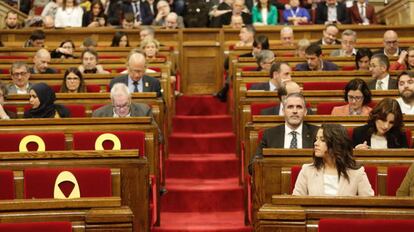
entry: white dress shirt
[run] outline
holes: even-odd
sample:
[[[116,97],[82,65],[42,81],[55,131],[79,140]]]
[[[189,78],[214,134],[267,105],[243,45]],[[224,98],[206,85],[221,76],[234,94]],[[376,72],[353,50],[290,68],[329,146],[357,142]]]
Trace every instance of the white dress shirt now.
[[[60,6],[57,10],[55,17],[55,27],[82,27],[83,14],[84,12],[82,8],[78,6],[71,8],[66,8],[64,11]]]
[[[291,129],[285,124],[284,145],[284,148],[290,148],[291,141],[293,137],[291,133],[293,130]],[[302,144],[302,133],[303,123],[301,123],[299,127],[294,130],[295,131],[297,132],[297,148],[300,149],[303,147]]]
[[[337,175],[333,175],[325,174],[323,175],[324,179],[324,192],[326,195],[335,196],[336,196],[339,188],[339,184],[338,177]]]
[[[376,87],[374,88],[378,89],[378,87],[379,81],[383,82],[382,83],[382,90],[388,90],[388,84],[390,76],[388,73],[387,76],[384,78],[383,79],[379,80],[376,81]]]
[[[269,82],[269,90],[272,91],[277,91],[277,86],[275,85],[270,81]]]

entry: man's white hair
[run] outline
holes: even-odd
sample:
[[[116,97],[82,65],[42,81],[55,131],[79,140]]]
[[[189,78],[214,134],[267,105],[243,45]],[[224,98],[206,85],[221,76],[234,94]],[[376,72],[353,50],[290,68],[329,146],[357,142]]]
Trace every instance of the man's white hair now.
[[[131,94],[128,87],[123,83],[116,83],[116,85],[115,83],[111,89],[110,94],[110,96],[112,101],[113,101],[115,97],[120,96],[128,96],[126,97],[131,98]]]

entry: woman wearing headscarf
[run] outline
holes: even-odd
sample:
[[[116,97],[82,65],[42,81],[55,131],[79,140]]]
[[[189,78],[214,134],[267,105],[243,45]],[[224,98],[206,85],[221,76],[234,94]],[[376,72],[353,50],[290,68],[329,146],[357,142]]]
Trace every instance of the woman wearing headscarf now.
[[[33,85],[29,92],[30,98],[29,102],[33,107],[29,110],[25,111],[24,118],[61,118],[70,117],[70,111],[65,107],[61,105],[55,104],[56,96],[54,91],[47,84],[43,83],[38,83]]]

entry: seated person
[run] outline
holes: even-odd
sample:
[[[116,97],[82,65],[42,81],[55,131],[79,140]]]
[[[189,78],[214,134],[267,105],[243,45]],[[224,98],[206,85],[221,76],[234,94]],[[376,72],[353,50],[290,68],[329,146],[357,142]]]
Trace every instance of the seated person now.
[[[222,2],[213,6],[209,12],[210,20],[210,27],[221,27],[221,18],[220,16],[226,13],[231,12],[232,12],[232,5],[234,0],[223,0]],[[240,14],[236,16],[239,18],[240,16],[241,24],[244,24]],[[236,20],[240,22],[239,19]],[[233,21],[233,16],[232,19],[231,21]]]
[[[86,37],[83,41],[81,46],[80,47],[82,51],[87,50],[96,50],[96,49],[98,45],[96,40],[95,40],[91,37]]]
[[[15,61],[12,65],[10,70],[12,82],[7,87],[8,94],[28,94],[30,89],[32,85],[33,84],[29,83],[30,74],[28,66],[25,62],[19,61]]]
[[[355,56],[357,51],[354,46],[355,46],[356,42],[356,32],[348,29],[342,32],[341,46],[341,49],[339,49],[335,50],[330,53],[330,56],[341,57],[350,57]]]
[[[380,53],[385,55],[388,57],[396,57],[400,55],[403,50],[403,49],[399,47],[399,40],[397,32],[393,30],[388,30],[384,33],[383,40],[383,45],[384,47],[374,52],[376,55],[376,53]]]
[[[271,67],[269,73],[270,78],[269,82],[263,83],[257,83],[252,85],[250,89],[253,90],[278,91],[276,90],[286,81],[292,80],[291,79],[291,75],[292,71],[288,63],[284,62],[276,62],[271,65]]]
[[[153,22],[153,25],[158,26],[164,26],[166,23],[166,19],[168,15],[171,11],[171,9],[167,1],[163,0],[159,0],[157,4],[157,9],[158,11]],[[182,17],[183,16],[177,16],[177,27],[180,28],[184,28],[184,21]]]
[[[396,99],[400,106],[401,110],[403,114],[408,114],[413,115],[414,113],[414,73],[405,71],[401,73],[400,73],[397,79],[398,82],[399,98]]]
[[[338,66],[332,62],[326,61],[322,59],[322,51],[320,46],[315,44],[311,44],[305,51],[305,56],[307,61],[308,62],[304,63],[297,64],[295,70],[298,71],[327,71],[338,70]]]
[[[310,41],[307,39],[302,39],[298,41],[297,48],[295,52],[295,56],[298,57],[304,58],[306,57],[306,53],[305,52],[307,48],[311,45]]]
[[[4,119],[17,118],[17,117],[16,113],[10,111],[4,108],[3,107],[3,106],[5,102],[5,96],[7,96],[7,89],[5,85],[1,82],[0,83],[0,119]]]
[[[279,102],[280,104],[279,104],[273,107],[266,108],[261,110],[260,115],[284,115],[283,104],[281,104],[284,100],[285,99],[287,95],[294,93],[302,93],[302,90],[300,86],[295,82],[291,80],[288,80],[284,82],[283,83],[277,90]],[[307,107],[307,115],[311,115],[313,114],[312,109]]]
[[[139,34],[140,36],[140,40],[142,41],[147,38],[155,38],[155,29],[153,27],[149,26],[142,26],[141,25]]]
[[[317,133],[314,145],[313,159],[313,163],[309,164],[304,164],[297,178],[292,195],[307,196],[373,196],[374,192],[363,167],[357,164],[353,157],[353,152],[352,143],[345,128],[339,124],[322,124]]]
[[[411,165],[406,175],[398,189],[396,193],[396,196],[399,197],[409,196],[413,197],[414,195],[414,164],[411,164]]]
[[[334,24],[327,24],[324,29],[323,31],[323,35],[321,39],[313,43],[320,45],[334,45],[342,43],[337,39],[337,38],[339,31],[338,27]]]
[[[79,6],[77,1],[75,0],[64,0],[62,7],[58,7],[55,16],[55,26],[58,27],[82,27],[82,20],[84,12],[84,10]]]
[[[406,50],[401,51],[401,52],[397,61],[390,65],[390,70],[414,70],[414,46],[411,46]]]
[[[255,37],[256,31],[253,25],[244,25],[240,30],[239,36],[240,40],[235,45],[235,47],[240,47],[253,46],[254,39]]]
[[[317,3],[316,12],[316,18],[315,23],[318,24],[333,24],[331,23],[340,24],[348,24],[351,22],[346,5],[341,2],[337,2],[337,0],[328,0]]]
[[[31,34],[28,40],[25,42],[24,47],[33,47],[42,48],[45,46],[45,42],[46,36],[44,32],[45,31],[39,30],[34,30]]]
[[[353,6],[349,9],[350,13],[351,19],[352,24],[367,25],[373,24],[377,24],[376,15],[374,6],[368,3],[368,1],[364,0],[357,0],[356,2],[355,0]]]
[[[241,16],[242,15],[233,15],[231,18],[230,27],[233,29],[238,29],[240,30],[244,25],[243,20]]]
[[[372,56],[372,53],[370,49],[366,48],[359,48],[357,52],[355,58],[355,64],[356,70],[367,71],[369,71],[370,64],[370,60]]]
[[[289,1],[290,9],[286,9],[283,11],[283,15],[284,21],[294,25],[307,24],[311,21],[311,18],[307,9],[301,7],[299,3],[299,0],[291,0]]]
[[[148,105],[140,103],[133,103],[132,100],[131,94],[127,86],[123,83],[115,83],[112,87],[110,94],[111,98],[111,104],[106,105],[101,107],[93,112],[92,117],[112,117],[116,118],[123,117],[133,117],[148,116],[152,117],[152,113],[151,109]]]
[[[256,70],[257,71],[261,71],[270,72],[270,69],[274,61],[275,57],[274,53],[270,50],[263,50],[257,55],[256,60],[256,62],[258,66]]]
[[[252,11],[252,21],[255,26],[272,25],[276,25],[278,22],[278,12],[275,6],[269,3],[270,0],[259,0],[255,6],[253,6]]]
[[[407,139],[403,130],[403,116],[399,105],[396,100],[389,98],[383,98],[371,112],[367,124],[356,128],[353,131],[353,146],[357,149],[371,149],[404,148],[408,147]]]
[[[48,66],[51,59],[51,56],[48,50],[42,48],[38,50],[33,58],[33,63],[34,63],[33,67],[29,69],[29,72],[32,74],[52,74],[57,73],[57,70],[49,67]]]
[[[51,52],[51,58],[58,58],[67,59],[76,58],[74,55],[75,46],[72,40],[65,40],[63,41],[62,41],[58,48]]]
[[[2,29],[20,29],[21,27],[20,23],[18,21],[17,13],[13,11],[8,11],[6,14],[4,22],[4,28]]]
[[[35,83],[31,88],[29,94],[30,94],[30,98],[29,102],[32,106],[32,108],[24,112],[24,118],[63,118],[70,117],[70,112],[67,108],[62,105],[56,104],[55,103],[56,98],[55,93],[51,87],[44,83]]]
[[[115,83],[123,83],[128,86],[131,93],[136,92],[156,92],[159,98],[162,94],[160,82],[158,79],[145,75],[146,65],[146,59],[143,53],[134,52],[130,53],[127,59],[127,64],[128,74],[117,77],[111,80],[110,85],[111,89]]]
[[[149,60],[157,58],[157,53],[159,52],[160,44],[156,39],[144,39],[140,44],[140,48],[142,52],[143,52],[147,60]]]
[[[373,80],[372,80],[367,83],[369,88],[372,90],[385,90],[396,89],[398,88],[397,83],[398,85],[397,80],[391,77],[389,71],[390,64],[387,56],[383,54],[379,53],[372,55],[370,62],[370,67],[369,69],[373,78]]]
[[[130,47],[129,42],[128,35],[124,32],[120,31],[116,31],[114,35],[112,40],[111,47]]]
[[[359,115],[363,115],[368,116],[372,109],[372,108],[367,105],[371,102],[371,92],[368,87],[364,80],[360,79],[359,77],[348,82],[345,88],[345,92],[344,99],[348,104],[341,106],[334,107],[330,115],[338,116]]]
[[[106,22],[105,9],[103,5],[100,0],[94,0],[91,4],[90,10],[84,13],[83,16],[82,23],[82,27],[95,27],[106,26]]]
[[[125,13],[120,26],[116,27],[119,29],[132,29],[140,27],[138,26],[140,25],[136,24],[135,17],[132,13]]]
[[[63,80],[60,91],[62,93],[74,93],[87,92],[86,86],[84,80],[82,73],[80,72],[78,68],[70,67],[72,68],[69,68],[65,71]]]
[[[232,16],[235,15],[239,15],[241,16],[243,20],[243,24],[246,25],[252,24],[252,16],[247,8],[246,8],[244,0],[234,0],[232,4],[232,11],[225,13],[220,16],[220,22],[218,26],[221,27],[224,25],[230,25]]]
[[[281,45],[284,46],[295,46],[294,39],[294,35],[292,27],[286,26],[280,30],[280,37]]]
[[[269,43],[268,37],[265,35],[260,35],[256,36],[253,42],[253,45],[252,52],[242,54],[238,57],[255,57],[259,54],[261,50],[265,49],[269,49],[270,46]]]
[[[254,161],[263,157],[263,148],[288,148],[292,149],[303,148],[312,148],[318,127],[302,121],[307,114],[306,105],[303,95],[299,93],[293,93],[286,96],[286,97],[282,103],[284,112],[285,124],[266,129],[263,134],[262,140],[260,142],[256,152],[249,164],[249,173],[252,174]]]
[[[174,12],[170,12],[165,18],[165,20],[163,26],[164,27],[167,29],[173,29],[184,28],[184,24],[180,25],[179,24],[179,16]]]
[[[88,49],[83,51],[81,55],[82,63],[78,68],[81,73],[85,74],[89,73],[100,74],[109,74],[110,72],[103,69],[102,65],[99,65],[98,62],[99,61],[97,51]]]

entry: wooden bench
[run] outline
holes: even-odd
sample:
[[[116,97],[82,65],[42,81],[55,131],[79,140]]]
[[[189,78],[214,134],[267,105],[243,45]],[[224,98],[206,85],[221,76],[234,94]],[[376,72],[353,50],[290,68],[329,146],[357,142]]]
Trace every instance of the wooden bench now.
[[[138,156],[137,150],[125,150],[123,151],[60,151],[38,152],[4,152],[0,154],[0,169],[19,171],[29,168],[60,167],[64,168],[85,167],[102,167],[119,169],[118,176],[120,180],[114,179],[114,186],[121,186],[114,189],[114,196],[122,197],[118,200],[119,204],[129,206],[134,216],[133,220],[134,228],[139,228],[139,231],[146,231],[149,227],[149,168],[147,159]],[[23,187],[23,179],[17,175],[16,188],[16,198],[22,197]],[[105,204],[100,205],[105,206]]]
[[[271,203],[263,205],[257,215],[258,220],[255,226],[255,231],[264,232],[270,231],[311,232],[318,232],[318,221],[323,218],[344,218],[375,219],[407,219],[412,220],[414,213],[414,199],[405,197],[315,197],[283,196],[274,195]]]

